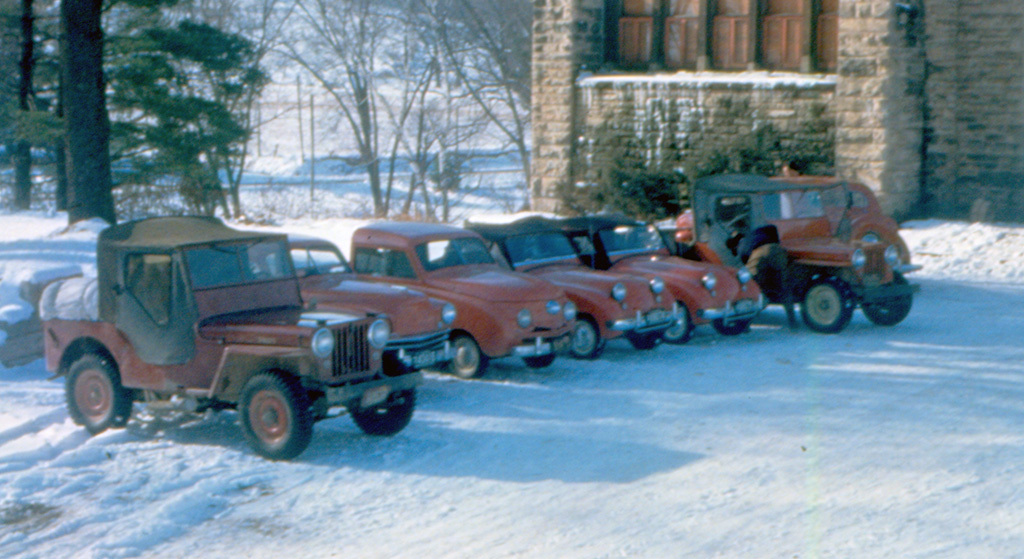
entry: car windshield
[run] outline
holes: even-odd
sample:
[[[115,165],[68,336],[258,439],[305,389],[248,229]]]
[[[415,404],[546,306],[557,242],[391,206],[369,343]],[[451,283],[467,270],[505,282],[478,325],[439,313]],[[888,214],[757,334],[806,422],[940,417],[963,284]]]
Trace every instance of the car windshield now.
[[[825,215],[820,191],[815,190],[795,190],[764,194],[763,199],[765,217],[769,220],[814,218],[821,217]]]
[[[431,271],[454,266],[476,264],[491,264],[495,262],[484,244],[479,238],[467,237],[432,241],[416,246],[416,252],[425,271]]]
[[[293,248],[291,252],[294,265],[297,273],[301,275],[311,275],[331,273],[351,273],[351,268],[341,255],[331,249],[299,249]]]
[[[513,265],[518,265],[539,263],[570,259],[577,259],[576,253],[568,238],[559,232],[521,235],[508,238],[505,242],[506,248]]]
[[[660,234],[655,228],[641,225],[634,226],[623,226],[599,231],[598,235],[608,255],[615,255],[631,253],[642,253],[660,251],[665,248]]]
[[[244,244],[224,244],[184,250],[193,289],[220,287],[291,278],[294,274],[285,241],[267,240]]]

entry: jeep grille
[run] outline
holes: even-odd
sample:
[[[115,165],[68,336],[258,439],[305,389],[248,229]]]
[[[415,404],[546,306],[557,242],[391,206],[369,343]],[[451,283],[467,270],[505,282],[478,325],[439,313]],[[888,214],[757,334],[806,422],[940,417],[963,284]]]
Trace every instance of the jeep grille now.
[[[335,335],[336,346],[333,357],[333,375],[337,378],[371,371],[371,350],[367,335],[369,324],[336,330]]]

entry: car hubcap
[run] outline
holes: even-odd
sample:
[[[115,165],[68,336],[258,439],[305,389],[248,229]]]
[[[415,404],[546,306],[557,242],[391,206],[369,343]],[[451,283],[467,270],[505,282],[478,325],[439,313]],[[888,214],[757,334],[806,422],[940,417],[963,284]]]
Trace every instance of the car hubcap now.
[[[461,340],[457,345],[454,360],[457,373],[461,376],[467,376],[473,374],[477,367],[479,360],[479,356],[476,350],[468,340]]]
[[[828,286],[815,286],[807,296],[808,311],[813,320],[820,324],[831,324],[837,320],[841,311],[841,306],[842,302],[838,292]]]
[[[589,323],[583,322],[578,322],[574,332],[573,343],[573,352],[578,355],[589,355],[594,349],[597,342],[597,337],[596,333]]]
[[[75,400],[81,412],[91,421],[101,420],[108,413],[112,405],[112,388],[106,376],[102,372],[91,369],[80,373],[75,390]]]
[[[289,426],[288,411],[283,401],[275,393],[268,391],[261,391],[254,396],[250,409],[250,423],[260,439],[270,443],[278,442],[286,436]]]
[[[674,325],[665,331],[664,338],[671,340],[678,339],[685,335],[688,328],[688,317],[684,312],[675,323]]]

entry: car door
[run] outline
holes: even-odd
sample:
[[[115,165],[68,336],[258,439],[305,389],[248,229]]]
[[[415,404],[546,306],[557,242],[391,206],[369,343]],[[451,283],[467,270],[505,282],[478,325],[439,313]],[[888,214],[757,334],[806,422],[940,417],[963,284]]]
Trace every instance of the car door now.
[[[196,316],[178,258],[169,253],[149,252],[129,252],[124,254],[119,264],[120,283],[115,290],[115,324],[131,343],[137,355],[146,363],[156,365],[174,365],[188,363],[195,356],[194,327]]]

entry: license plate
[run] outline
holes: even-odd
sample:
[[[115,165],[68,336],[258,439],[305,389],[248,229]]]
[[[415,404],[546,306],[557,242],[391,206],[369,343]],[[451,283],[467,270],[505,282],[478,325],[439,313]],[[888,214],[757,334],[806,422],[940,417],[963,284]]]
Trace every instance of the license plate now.
[[[422,368],[436,363],[445,359],[445,352],[442,348],[438,350],[425,351],[417,353],[412,356],[413,366],[417,368]]]
[[[360,405],[365,408],[373,406],[385,401],[390,393],[390,388],[387,386],[379,386],[367,390],[362,394]]]

